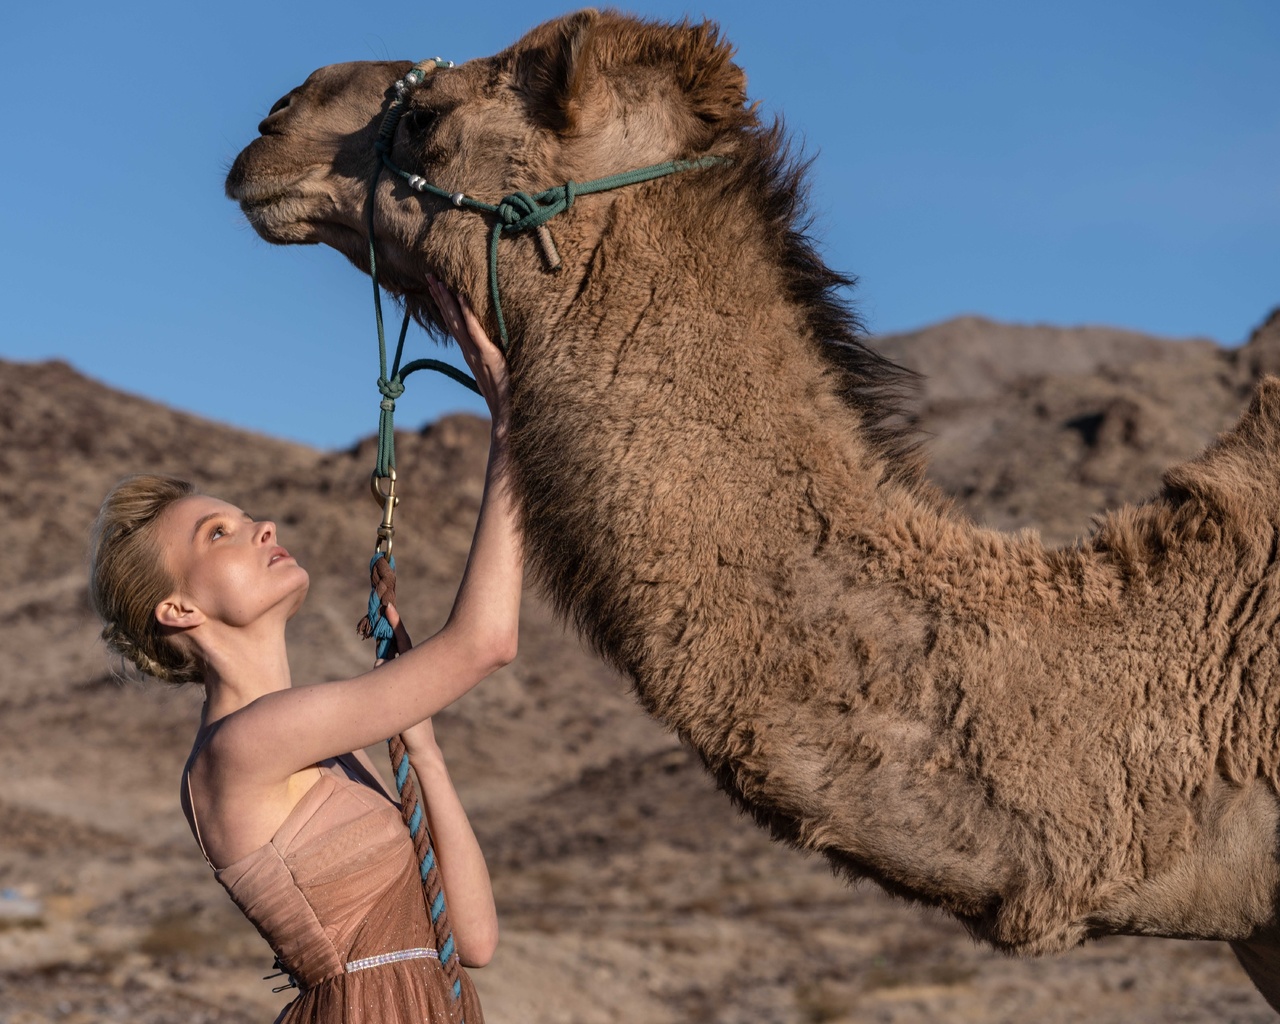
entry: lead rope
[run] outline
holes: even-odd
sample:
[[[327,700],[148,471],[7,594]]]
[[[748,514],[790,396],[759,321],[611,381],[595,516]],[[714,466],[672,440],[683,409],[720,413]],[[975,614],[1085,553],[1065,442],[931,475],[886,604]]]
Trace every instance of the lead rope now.
[[[410,777],[410,763],[403,741],[398,735],[387,741],[401,802],[401,813],[414,843],[425,900],[434,933],[439,960],[450,983],[450,991],[459,1024],[463,1024],[461,966],[454,940],[439,872],[427,825],[423,806],[419,800],[416,786]]]
[[[449,981],[453,1013],[459,1024],[465,1024],[461,1000],[461,966],[448,916],[442,882],[425,815],[425,806],[420,798],[403,739],[397,735],[387,741],[402,817],[412,839],[426,906],[429,916],[439,961]],[[393,529],[390,524],[390,512],[398,501],[392,489],[385,499],[383,524],[379,529],[379,549],[370,564],[371,580],[370,611],[357,628],[363,637],[376,639],[378,657],[383,658],[394,654],[394,634],[383,613],[385,606],[394,604],[396,579],[394,564],[389,552]]]

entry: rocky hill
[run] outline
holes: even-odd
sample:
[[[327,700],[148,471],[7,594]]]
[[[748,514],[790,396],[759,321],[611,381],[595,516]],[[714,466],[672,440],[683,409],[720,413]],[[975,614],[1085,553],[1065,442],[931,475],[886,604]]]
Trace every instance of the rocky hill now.
[[[641,714],[623,685],[563,632],[536,594],[526,596],[520,659],[440,716],[441,738],[491,864],[505,937],[493,966],[475,974],[491,1024],[506,1022],[823,1021],[1262,1021],[1275,1019],[1220,944],[1107,939],[1052,961],[1013,961],[976,947],[954,923],[835,881],[821,862],[775,845],[735,813],[683,747]],[[98,642],[84,591],[84,538],[96,504],[113,480],[137,470],[173,472],[280,524],[285,541],[312,573],[312,594],[290,633],[295,678],[323,680],[361,671],[371,655],[353,636],[366,591],[361,572],[380,514],[367,492],[372,443],[329,453],[232,429],[101,386],[62,363],[0,363],[0,750],[0,1023],[131,1021],[140,1024],[269,1021],[287,996],[270,993],[268,950],[209,876],[177,810],[176,785],[198,713],[194,692],[119,681]],[[979,520],[1003,528],[1033,527],[1057,544],[1084,533],[1099,509],[1152,494],[1168,464],[1193,454],[1240,413],[1259,374],[1280,371],[1280,311],[1237,350],[1100,328],[1018,327],[969,318],[875,341],[885,353],[924,375],[910,420],[928,439],[933,478]],[[486,424],[453,416],[397,440],[404,501],[397,519],[402,604],[421,634],[441,623],[464,559],[481,491]]]

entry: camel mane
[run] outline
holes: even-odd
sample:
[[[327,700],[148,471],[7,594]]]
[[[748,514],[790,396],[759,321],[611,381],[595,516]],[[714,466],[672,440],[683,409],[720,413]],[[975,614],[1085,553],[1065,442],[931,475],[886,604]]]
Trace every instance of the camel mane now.
[[[780,116],[769,125],[748,130],[744,156],[739,156],[725,190],[743,190],[752,195],[765,231],[776,240],[776,260],[789,299],[804,312],[804,324],[828,366],[840,398],[860,414],[864,441],[883,459],[887,474],[913,486],[921,481],[924,463],[920,436],[906,427],[906,401],[919,389],[920,375],[890,360],[866,344],[867,331],[849,295],[858,279],[828,267],[811,235],[813,218],[809,208],[809,168],[814,158],[797,155]]]

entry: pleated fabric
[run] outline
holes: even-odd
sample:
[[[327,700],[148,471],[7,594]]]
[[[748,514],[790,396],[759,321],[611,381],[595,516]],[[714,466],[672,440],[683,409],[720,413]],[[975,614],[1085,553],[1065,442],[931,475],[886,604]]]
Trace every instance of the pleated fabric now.
[[[471,981],[463,971],[461,1000],[454,1000],[445,971],[433,955],[436,943],[425,902],[412,842],[395,805],[382,794],[332,764],[322,764],[320,778],[292,810],[270,842],[214,874],[272,948],[280,966],[296,983],[300,993],[279,1015],[275,1024],[395,1024],[413,1022],[484,1024],[482,1013]]]

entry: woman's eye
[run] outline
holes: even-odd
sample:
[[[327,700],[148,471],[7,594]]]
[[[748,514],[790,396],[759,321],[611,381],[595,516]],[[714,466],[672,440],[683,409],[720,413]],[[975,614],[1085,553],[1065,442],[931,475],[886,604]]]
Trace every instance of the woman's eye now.
[[[215,540],[224,535],[225,535],[226,531],[225,527],[221,525],[216,525],[212,530],[210,536],[210,540]]]

